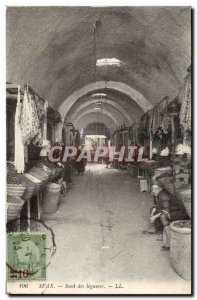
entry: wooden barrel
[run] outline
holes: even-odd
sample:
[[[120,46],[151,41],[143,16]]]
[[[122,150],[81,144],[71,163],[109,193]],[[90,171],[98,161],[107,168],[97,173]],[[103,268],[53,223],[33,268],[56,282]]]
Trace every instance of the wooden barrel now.
[[[171,262],[173,267],[179,276],[186,280],[190,280],[191,278],[191,221],[189,220],[182,220],[178,221],[175,221],[170,224],[170,252]]]
[[[59,200],[60,196],[61,189],[61,185],[53,183],[47,183],[44,190],[43,197],[43,203],[42,212],[47,214],[51,213],[55,213],[57,210]]]
[[[25,185],[11,184],[7,184],[7,193],[8,195],[17,197],[21,198],[23,195],[26,189],[26,186]]]

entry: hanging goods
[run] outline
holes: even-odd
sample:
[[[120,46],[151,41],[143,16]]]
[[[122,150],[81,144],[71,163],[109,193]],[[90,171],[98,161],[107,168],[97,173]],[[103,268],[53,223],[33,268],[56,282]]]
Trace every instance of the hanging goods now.
[[[26,90],[24,92],[23,103],[22,107],[20,124],[22,135],[22,140],[24,145],[26,144],[27,146],[30,142],[32,137],[32,116],[31,107],[28,98],[28,94]]]
[[[21,113],[22,109],[22,105],[20,101],[20,86],[18,86],[18,90],[17,103],[15,117],[15,159],[14,164],[15,168],[18,173],[23,173],[24,171],[25,164],[24,159],[24,145],[22,141],[22,135],[20,123]]]
[[[152,130],[153,134],[155,134],[159,127],[161,127],[166,114],[168,101],[169,97],[167,96],[166,96],[156,105],[153,112],[155,114],[153,115]]]
[[[166,101],[166,105],[164,115],[163,120],[161,124],[161,128],[162,128],[164,134],[167,134],[168,133],[168,129],[170,124],[171,119],[170,116],[167,115],[167,107],[168,101]]]
[[[33,100],[31,95],[29,95],[29,101],[31,109],[32,117],[32,126],[31,135],[32,141],[34,145],[37,145],[41,147],[43,143],[43,138],[41,130],[39,118],[38,117],[36,105],[34,100]]]
[[[148,127],[149,133],[152,132],[152,126],[153,122],[154,114],[153,110],[151,110],[148,112],[149,118],[149,122]]]
[[[180,94],[181,94],[180,97],[182,101],[181,105],[180,116],[180,124],[183,126],[184,130],[184,131],[191,130],[191,70],[186,77],[185,79],[183,88]]]
[[[48,103],[45,99],[44,106],[45,114],[44,118],[43,133],[43,139],[46,140],[47,138],[47,113]]]
[[[170,123],[170,117],[166,115],[165,115],[161,126],[164,133],[165,134],[169,133],[168,132],[168,130]]]

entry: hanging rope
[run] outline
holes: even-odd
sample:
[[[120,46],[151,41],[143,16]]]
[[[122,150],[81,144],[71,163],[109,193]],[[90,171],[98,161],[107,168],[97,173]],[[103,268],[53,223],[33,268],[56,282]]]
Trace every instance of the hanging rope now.
[[[99,21],[97,20],[96,20],[93,26],[93,52],[94,64],[93,75],[95,80],[96,76],[96,64],[97,60],[96,51],[96,34],[97,26]]]

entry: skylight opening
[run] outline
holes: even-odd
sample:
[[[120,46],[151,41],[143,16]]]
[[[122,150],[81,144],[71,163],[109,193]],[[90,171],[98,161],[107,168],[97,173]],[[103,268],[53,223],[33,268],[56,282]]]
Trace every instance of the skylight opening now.
[[[113,58],[104,58],[102,59],[98,59],[96,62],[96,66],[100,66],[98,67],[105,66],[114,66],[119,67],[123,64],[122,63],[119,59]]]

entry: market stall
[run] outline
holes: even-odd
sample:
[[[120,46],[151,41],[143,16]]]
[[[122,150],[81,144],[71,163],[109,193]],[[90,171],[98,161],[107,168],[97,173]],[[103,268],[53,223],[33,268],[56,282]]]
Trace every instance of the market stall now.
[[[178,198],[183,204],[190,218],[191,218],[191,183],[192,177],[191,170],[191,68],[188,68],[188,73],[184,80],[184,84],[181,88],[178,96],[172,104],[170,108],[172,129],[172,161],[173,173],[171,178],[167,180],[163,179],[162,182],[164,188],[169,191],[169,193]]]
[[[17,223],[16,230],[20,230],[20,221],[21,217],[26,220],[28,230],[30,230],[31,220],[33,218],[40,219],[42,214],[43,197],[43,193],[46,189],[46,184],[55,182],[61,187],[57,180],[61,179],[65,179],[69,184],[70,176],[68,176],[68,167],[61,164],[55,163],[49,161],[47,155],[50,148],[55,142],[57,137],[56,130],[61,120],[59,113],[49,107],[47,102],[38,95],[32,88],[27,85],[23,89],[19,86],[11,84],[7,84],[6,88],[6,92],[7,99],[6,103],[7,107],[7,125],[8,127],[7,136],[7,215],[8,213],[7,221],[10,228],[12,222]]]

